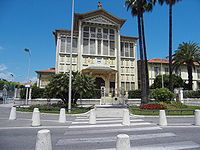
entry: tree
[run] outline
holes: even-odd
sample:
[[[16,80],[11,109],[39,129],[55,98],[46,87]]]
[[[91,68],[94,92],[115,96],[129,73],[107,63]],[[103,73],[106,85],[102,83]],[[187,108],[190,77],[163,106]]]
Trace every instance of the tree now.
[[[148,0],[150,1],[144,0],[126,0],[125,3],[126,7],[127,5],[127,10],[131,8],[131,12],[132,16],[137,16],[138,20],[138,30],[139,36],[140,54],[140,75],[141,84],[142,94],[142,99],[141,103],[144,104],[148,103],[149,85],[148,67],[146,47],[145,37],[144,26],[144,19],[143,15],[145,11],[146,12],[152,11],[153,5],[155,4],[155,0]]]
[[[165,4],[169,5],[169,88],[172,92],[172,6],[179,1],[182,1],[180,0],[158,0],[161,5],[163,5],[163,3],[167,3]]]
[[[196,69],[195,68],[195,63],[196,63],[200,64],[200,46],[199,48],[198,43],[192,42],[184,42],[181,44],[179,44],[179,46],[177,50],[176,49],[174,56],[173,54],[173,59],[174,63],[173,64],[173,68],[179,68],[181,64],[182,66],[184,63],[187,67],[188,77],[189,82],[188,83],[188,89],[191,90],[192,90],[192,83],[193,79],[192,72],[192,68]]]
[[[52,76],[52,77],[49,84],[46,86],[45,91],[46,94],[45,95],[49,98],[59,98],[66,104],[68,104],[68,88],[69,74],[67,73],[62,73]],[[72,104],[76,104],[76,103],[79,97],[80,98],[84,95],[88,95],[92,94],[95,87],[94,81],[91,76],[83,74],[81,74],[77,72],[72,72]]]
[[[172,90],[174,90],[174,88],[184,87],[185,83],[184,85],[184,82],[180,76],[177,76],[173,74],[172,77],[172,84],[173,82]],[[161,88],[162,88],[162,75],[158,75],[155,79],[153,84],[151,86],[152,89]],[[169,75],[165,75],[167,74],[163,75],[163,79],[164,87],[169,89]]]

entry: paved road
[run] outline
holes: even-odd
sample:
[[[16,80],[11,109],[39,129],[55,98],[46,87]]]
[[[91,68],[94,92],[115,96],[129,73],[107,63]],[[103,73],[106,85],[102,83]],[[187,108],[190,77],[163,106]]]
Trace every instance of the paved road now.
[[[42,115],[41,119],[42,121],[42,126],[36,128],[31,126],[31,113],[17,113],[17,120],[11,121],[8,120],[9,112],[10,108],[0,106],[0,150],[34,150],[35,146],[37,132],[43,128],[49,129],[51,131],[53,148],[55,150],[76,150],[107,149],[111,149],[115,148],[116,140],[116,136],[121,133],[129,134],[131,140],[131,144],[132,148],[136,149],[149,150],[168,150],[183,149],[200,150],[200,127],[196,127],[192,125],[193,121],[193,117],[173,117],[168,118],[169,127],[161,127],[157,125],[158,119],[157,117],[149,117],[131,116],[131,126],[121,126],[122,118],[118,118],[98,117],[96,125],[89,125],[87,120],[89,120],[87,115],[73,116],[68,116],[66,124],[61,124],[57,122],[58,118],[58,115]]]

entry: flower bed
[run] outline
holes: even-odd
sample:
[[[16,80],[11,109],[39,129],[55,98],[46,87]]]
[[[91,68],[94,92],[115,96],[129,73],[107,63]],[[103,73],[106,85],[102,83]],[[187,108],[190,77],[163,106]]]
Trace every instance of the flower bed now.
[[[146,104],[148,105],[144,105],[139,107],[140,109],[151,110],[162,110],[168,108],[164,105],[160,104]]]

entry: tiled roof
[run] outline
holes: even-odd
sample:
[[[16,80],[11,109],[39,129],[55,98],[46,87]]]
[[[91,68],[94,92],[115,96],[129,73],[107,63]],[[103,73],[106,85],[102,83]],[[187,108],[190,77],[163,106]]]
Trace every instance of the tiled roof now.
[[[156,59],[151,59],[147,61],[150,63],[169,63],[169,60],[167,59],[162,59],[154,58]]]
[[[35,72],[39,73],[44,72],[55,73],[55,68],[51,68],[49,69],[37,71]]]

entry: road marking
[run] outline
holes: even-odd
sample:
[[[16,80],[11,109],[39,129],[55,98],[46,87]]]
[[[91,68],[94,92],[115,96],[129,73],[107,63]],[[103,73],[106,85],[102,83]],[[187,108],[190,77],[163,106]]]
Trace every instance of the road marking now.
[[[167,143],[159,144],[155,144],[140,146],[135,146],[130,149],[134,150],[177,150],[186,149],[199,148],[200,146],[200,145],[192,141],[182,141],[184,142],[179,142]],[[116,150],[116,148],[110,148],[108,149],[97,149],[100,150]]]
[[[121,119],[122,120],[124,118],[96,118],[96,120],[120,120]],[[89,120],[89,118],[76,118],[78,119],[74,119],[79,121],[84,120]]]
[[[95,125],[81,125],[83,126],[79,125],[74,125],[73,127],[73,125],[68,128],[88,128],[103,127],[121,127],[125,125],[119,124],[97,124],[99,125],[93,124]],[[149,125],[152,123],[144,122],[142,123],[131,123],[130,127],[131,126],[144,125]]]
[[[116,141],[116,136],[112,137],[108,137],[92,138],[94,137],[90,138],[84,138],[68,139],[61,139],[57,141],[56,145],[67,145],[72,144],[85,143],[89,143],[110,142]],[[149,134],[135,135],[131,135],[129,136],[130,140],[134,140],[147,139],[157,138],[168,137],[177,136],[173,133],[158,133],[154,134]]]
[[[64,135],[75,135],[86,134],[90,134],[103,133],[107,133],[118,132],[116,133],[123,132],[138,131],[146,131],[151,130],[149,131],[158,130],[162,130],[162,128],[158,127],[141,127],[139,128],[127,128],[123,129],[125,128],[121,129],[113,129],[97,130],[90,130],[84,131],[86,130],[76,131],[70,131],[70,130],[65,132]]]
[[[98,121],[98,120],[95,122],[100,123],[111,123],[122,122],[122,120],[112,120]],[[72,124],[88,124],[89,121],[85,122],[85,121],[80,122],[82,121],[78,122],[72,122]],[[137,120],[131,120],[131,122],[136,122],[143,121],[145,120],[139,119]]]

